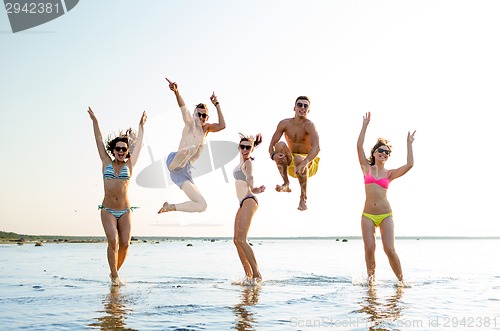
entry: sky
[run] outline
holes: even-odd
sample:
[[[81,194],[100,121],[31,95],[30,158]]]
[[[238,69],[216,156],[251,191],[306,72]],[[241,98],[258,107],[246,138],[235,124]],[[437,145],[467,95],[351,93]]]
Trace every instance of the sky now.
[[[406,175],[392,182],[387,195],[393,210],[396,236],[500,236],[496,191],[500,183],[495,175],[500,164],[497,137],[500,79],[500,1],[332,1],[328,0],[222,1],[82,1],[62,17],[22,32],[12,33],[6,11],[0,9],[0,81],[2,92],[0,103],[0,139],[5,142],[0,172],[0,230],[28,234],[104,236],[97,207],[103,200],[102,172],[87,107],[92,106],[104,136],[132,126],[137,128],[142,111],[147,111],[144,146],[129,186],[131,205],[140,207],[133,214],[133,236],[175,236],[232,237],[234,217],[239,206],[231,173],[239,162],[238,156],[223,166],[230,179],[226,182],[221,168],[194,179],[209,205],[206,213],[156,213],[164,201],[181,202],[187,198],[176,185],[153,189],[139,186],[135,178],[144,168],[177,148],[183,124],[176,101],[164,78],[176,81],[189,108],[200,102],[208,103],[213,90],[218,97],[228,128],[208,135],[207,141],[239,142],[238,133],[262,133],[264,141],[255,151],[254,174],[256,185],[266,185],[267,191],[258,196],[259,208],[250,227],[249,237],[360,236],[360,217],[365,199],[362,173],[356,153],[356,143],[365,112],[372,112],[364,147],[367,152],[380,136],[389,139],[394,149],[386,166],[390,170],[406,163],[406,132],[416,130],[414,149],[415,165]],[[294,99],[301,94],[311,97],[310,119],[318,130],[321,145],[319,172],[308,181],[308,211],[297,211],[300,191],[297,180],[292,179],[291,193],[277,193],[273,188],[282,181],[267,152],[271,137],[279,121],[293,116]],[[215,108],[211,108],[211,121],[216,120]]]

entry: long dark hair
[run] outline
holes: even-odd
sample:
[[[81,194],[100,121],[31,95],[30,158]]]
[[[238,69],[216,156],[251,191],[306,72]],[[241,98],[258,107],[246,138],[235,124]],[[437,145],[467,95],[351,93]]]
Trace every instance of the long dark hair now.
[[[113,137],[109,136],[106,142],[106,149],[111,156],[114,156],[114,150],[118,142],[122,142],[126,143],[128,148],[128,152],[126,158],[130,158],[130,153],[132,150],[135,144],[136,136],[135,132],[131,127],[124,132],[123,131],[119,131],[118,135]]]

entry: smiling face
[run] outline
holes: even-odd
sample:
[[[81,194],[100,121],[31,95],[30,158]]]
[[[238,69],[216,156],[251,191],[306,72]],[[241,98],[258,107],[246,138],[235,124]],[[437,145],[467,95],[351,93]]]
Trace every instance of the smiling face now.
[[[385,163],[388,159],[390,155],[391,152],[388,146],[382,145],[380,146],[374,150],[373,154],[375,161],[379,161],[383,163]]]
[[[302,117],[306,117],[309,111],[310,104],[309,100],[303,99],[297,99],[294,109],[296,117],[297,116]]]
[[[127,143],[120,141],[118,141],[115,146],[113,153],[117,161],[124,162],[127,157],[128,153],[128,147]]]
[[[201,125],[203,125],[207,122],[209,117],[208,114],[207,110],[204,108],[196,108],[194,114],[195,116],[199,118]]]
[[[241,142],[240,140],[239,147],[240,153],[244,160],[249,158],[252,151],[253,151],[253,147],[251,142],[247,140],[242,140]]]

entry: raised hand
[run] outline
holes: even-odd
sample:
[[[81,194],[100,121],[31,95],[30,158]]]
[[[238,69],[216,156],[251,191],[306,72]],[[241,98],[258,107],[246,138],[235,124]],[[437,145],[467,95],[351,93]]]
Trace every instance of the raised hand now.
[[[363,126],[368,126],[369,122],[370,122],[371,114],[372,113],[368,112],[363,116]]]
[[[145,123],[147,119],[147,116],[145,110],[142,115],[140,120],[140,124],[139,125],[143,126]]]
[[[169,85],[169,88],[174,92],[178,92],[178,86],[176,82],[171,82],[168,78],[164,78],[168,81]]]
[[[215,92],[213,92],[213,93],[210,97],[211,102],[215,105],[218,103],[217,96],[216,97]]]
[[[409,143],[413,143],[413,142],[415,138],[416,129],[411,135],[409,130],[408,133],[407,140]]]
[[[93,121],[97,121],[97,119],[95,115],[90,106],[89,106],[87,111],[89,115],[92,120]]]

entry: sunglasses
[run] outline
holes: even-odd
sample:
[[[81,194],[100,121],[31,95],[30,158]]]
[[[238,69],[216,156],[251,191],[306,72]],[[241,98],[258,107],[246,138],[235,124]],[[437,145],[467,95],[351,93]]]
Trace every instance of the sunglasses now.
[[[123,151],[123,152],[127,152],[128,148],[126,147],[115,147],[114,150],[118,152]]]
[[[309,104],[300,103],[300,102],[295,105],[299,108],[303,108],[302,107],[305,109],[308,109],[309,105]]]
[[[198,116],[204,119],[205,119],[209,116],[205,113],[203,113],[197,112]]]
[[[251,145],[244,145],[240,144],[239,147],[242,151],[243,150],[245,149],[250,151],[252,147]]]
[[[380,148],[378,148],[377,151],[379,153],[385,153],[386,155],[390,155],[391,152],[388,150]]]

